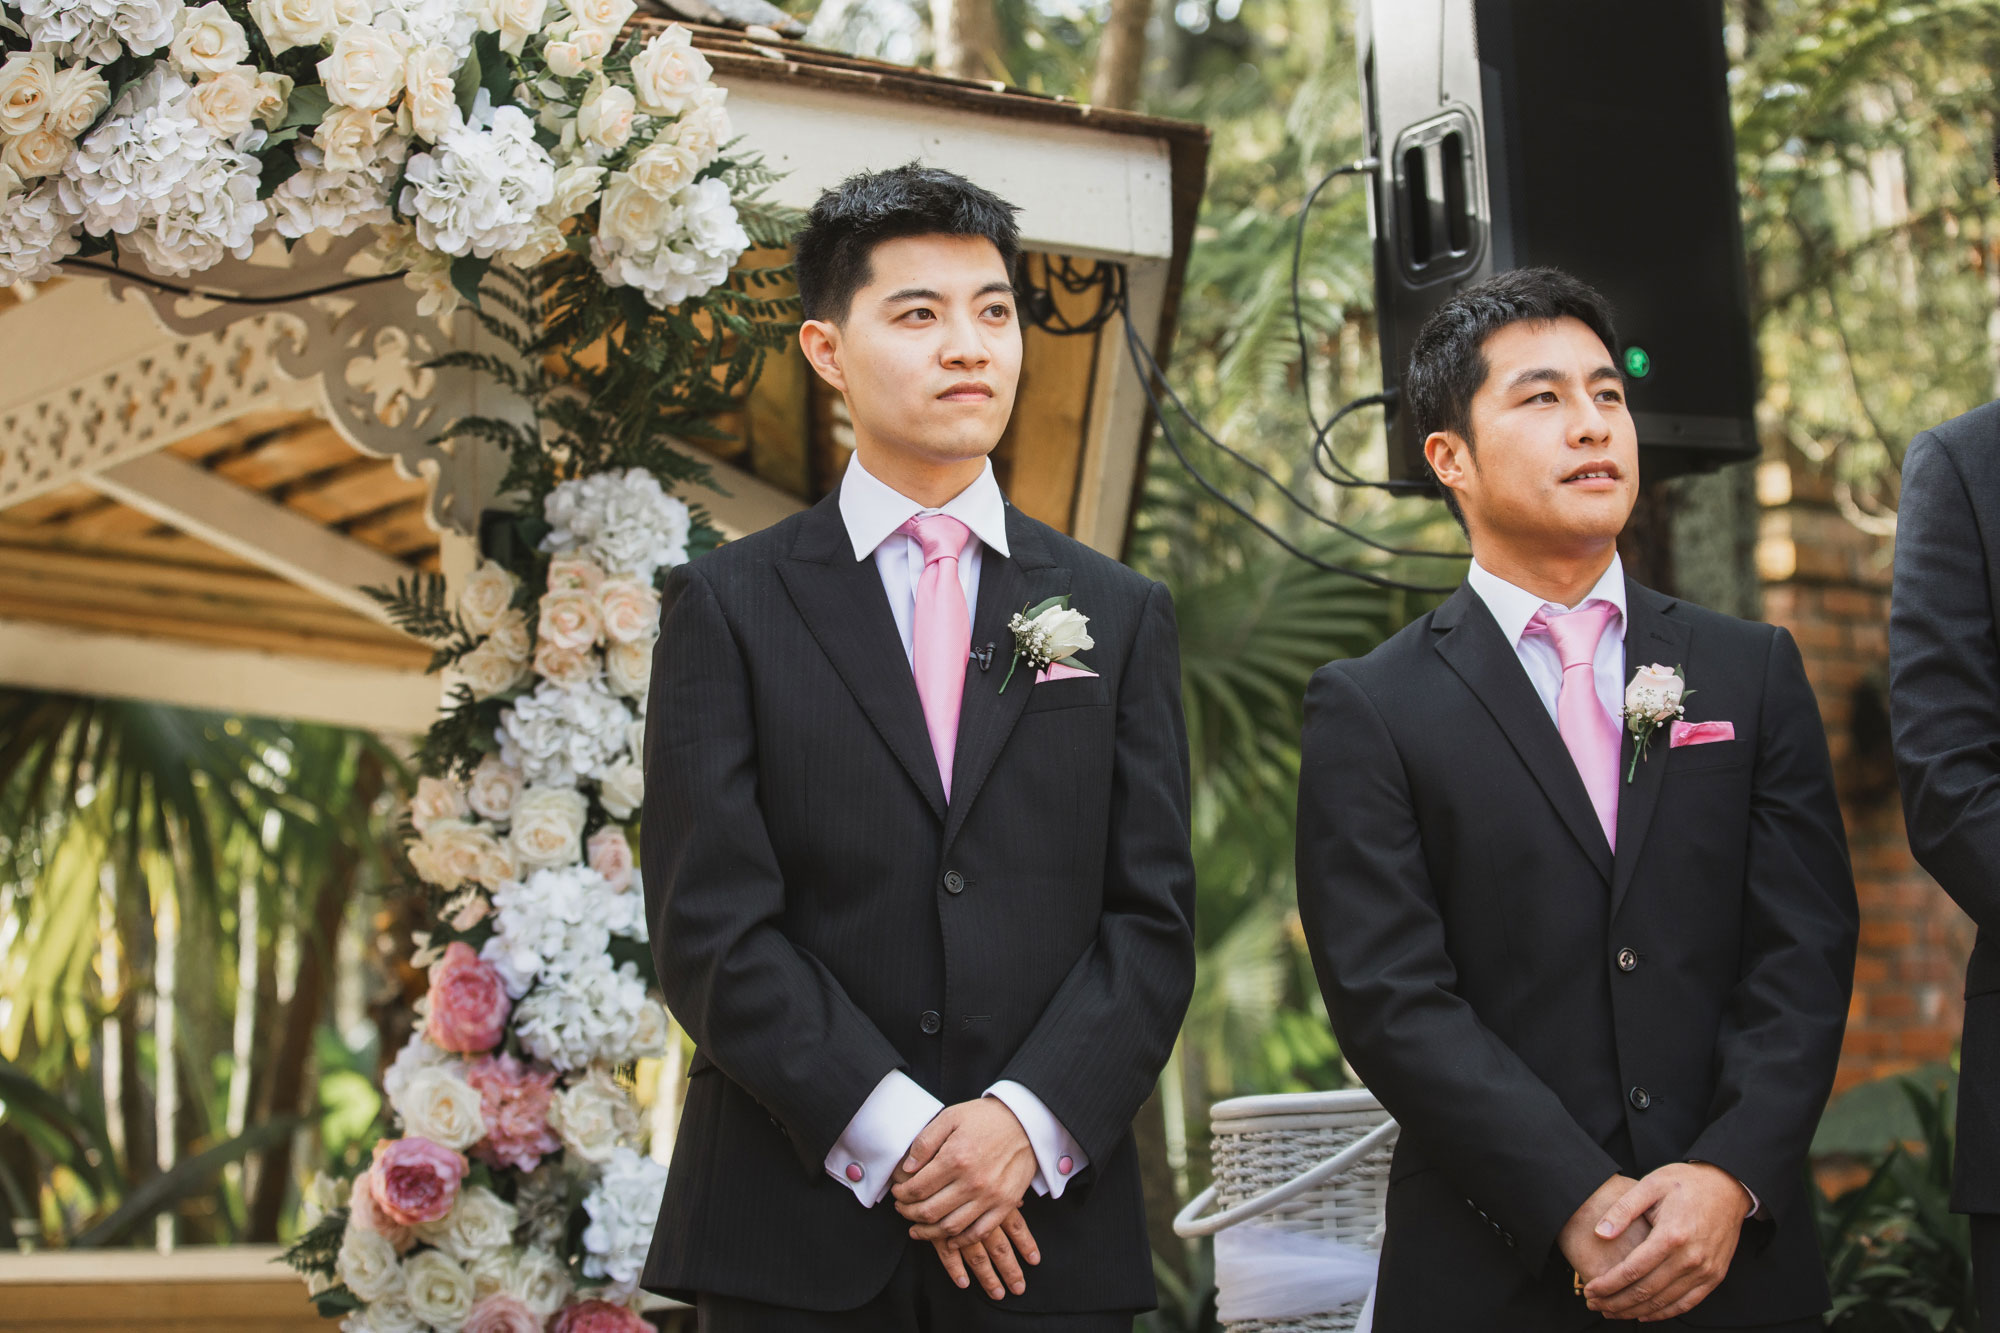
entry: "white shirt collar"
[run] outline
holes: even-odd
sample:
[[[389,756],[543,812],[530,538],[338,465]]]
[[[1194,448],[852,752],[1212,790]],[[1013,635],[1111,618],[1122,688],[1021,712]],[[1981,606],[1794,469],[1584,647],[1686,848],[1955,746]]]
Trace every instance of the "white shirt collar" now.
[[[1518,587],[1490,572],[1474,558],[1468,571],[1467,582],[1487,606],[1510,645],[1518,645],[1530,620],[1547,605],[1560,612],[1569,610]],[[1627,616],[1627,597],[1621,557],[1614,552],[1613,560],[1581,603],[1596,599],[1607,602],[1616,608],[1621,626]]]
[[[1005,504],[989,458],[978,478],[939,509],[930,510],[903,495],[868,472],[858,454],[850,456],[839,493],[838,506],[858,561],[867,559],[912,516],[921,513],[943,513],[959,520],[987,547],[1005,557],[1009,555],[1005,517]]]

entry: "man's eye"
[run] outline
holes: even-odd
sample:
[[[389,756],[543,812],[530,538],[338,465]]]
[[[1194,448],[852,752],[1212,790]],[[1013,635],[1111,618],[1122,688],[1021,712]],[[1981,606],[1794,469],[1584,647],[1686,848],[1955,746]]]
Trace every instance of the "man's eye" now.
[[[914,320],[930,320],[935,318],[934,312],[926,308],[917,308],[906,312],[904,318]]]
[[[1624,403],[1624,398],[1622,392],[1615,389],[1609,389],[1601,392],[1599,396],[1606,401],[1614,403]]]
[[[998,303],[988,308],[987,314],[991,317],[1005,319],[1011,317],[1012,312],[1010,308],[1003,304]]]
[[[1551,390],[1545,390],[1531,397],[1531,402],[1542,402],[1553,403],[1557,401],[1557,396],[1555,392]]]

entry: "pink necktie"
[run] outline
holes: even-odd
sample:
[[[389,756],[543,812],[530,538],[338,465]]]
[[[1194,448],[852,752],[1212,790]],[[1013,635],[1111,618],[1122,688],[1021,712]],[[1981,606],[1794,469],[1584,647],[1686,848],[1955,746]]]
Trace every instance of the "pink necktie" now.
[[[967,603],[959,577],[959,558],[971,534],[964,523],[943,514],[913,516],[898,531],[920,542],[926,562],[916,592],[913,627],[913,665],[916,684],[947,801],[950,797],[956,736],[970,651],[971,626]]]
[[[1567,614],[1550,615],[1546,608],[1536,613],[1523,633],[1544,633],[1552,638],[1563,671],[1557,706],[1558,731],[1583,781],[1608,842],[1615,852],[1621,738],[1618,723],[1607,711],[1596,690],[1593,661],[1600,638],[1617,611],[1609,602],[1593,601]]]

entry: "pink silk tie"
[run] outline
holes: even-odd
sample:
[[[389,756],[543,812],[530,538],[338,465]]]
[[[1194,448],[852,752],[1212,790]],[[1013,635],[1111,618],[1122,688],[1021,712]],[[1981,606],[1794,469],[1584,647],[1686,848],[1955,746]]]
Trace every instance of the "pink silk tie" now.
[[[1619,727],[1596,691],[1593,660],[1602,635],[1616,613],[1616,607],[1604,601],[1593,601],[1572,612],[1551,616],[1545,607],[1530,620],[1523,634],[1546,634],[1552,639],[1563,671],[1556,712],[1559,733],[1576,766],[1609,843],[1615,853],[1621,737]]]
[[[966,599],[959,577],[959,558],[971,534],[963,522],[942,514],[914,516],[897,530],[921,543],[925,562],[916,592],[913,626],[913,665],[916,684],[947,802],[951,792],[955,744],[970,651],[971,623]]]

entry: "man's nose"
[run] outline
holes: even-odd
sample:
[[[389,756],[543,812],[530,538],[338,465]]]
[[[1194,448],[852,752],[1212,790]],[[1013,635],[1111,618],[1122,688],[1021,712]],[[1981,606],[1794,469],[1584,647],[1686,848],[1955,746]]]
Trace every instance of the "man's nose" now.
[[[944,365],[956,368],[975,368],[985,366],[991,357],[983,332],[976,321],[969,318],[959,317],[946,320],[946,336],[940,349],[940,360]]]

